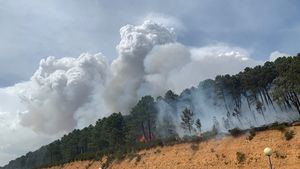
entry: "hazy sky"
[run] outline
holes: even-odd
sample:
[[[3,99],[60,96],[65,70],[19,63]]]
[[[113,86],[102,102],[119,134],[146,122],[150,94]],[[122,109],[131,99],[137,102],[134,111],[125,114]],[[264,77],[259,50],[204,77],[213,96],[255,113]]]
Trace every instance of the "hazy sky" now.
[[[180,81],[185,83],[177,87],[181,90],[192,84],[196,84],[201,80],[222,73],[235,73],[247,66],[251,66],[284,55],[294,55],[300,52],[299,44],[300,34],[300,1],[296,0],[179,0],[125,0],[0,0],[0,132],[0,166],[17,157],[37,148],[58,138],[66,131],[89,124],[90,120],[81,124],[80,117],[92,120],[105,115],[95,114],[101,110],[104,103],[98,104],[103,97],[96,92],[99,86],[105,87],[105,76],[116,66],[129,67],[140,66],[143,70],[136,71],[144,73],[140,77],[143,81],[151,72],[162,71],[162,80],[169,79],[170,84],[176,84]],[[144,20],[153,20],[168,27],[173,27],[178,40],[171,39],[166,41],[176,43],[169,46],[159,46],[152,50],[159,43],[152,39],[145,41],[150,47],[145,50],[124,37],[120,37],[120,28],[126,24],[141,25],[136,27],[126,27],[125,34],[145,36],[156,33],[151,24],[145,24]],[[132,48],[145,52],[143,57],[147,58],[145,63],[130,63],[125,59],[141,57],[139,55],[126,53],[127,48]],[[53,91],[42,85],[46,84],[59,90],[75,93],[74,98],[65,99],[65,95],[53,95]],[[53,124],[60,123],[61,116],[71,120],[71,127],[53,129]],[[108,65],[98,56],[93,54],[100,52],[108,58]],[[68,105],[70,110],[59,112],[58,104]],[[26,93],[30,96],[25,105],[21,100],[20,95]],[[156,24],[156,30],[163,30],[169,37],[173,36],[172,31],[168,32]],[[120,77],[114,78],[123,83],[125,78],[121,68]],[[116,47],[122,38],[123,45],[118,54]],[[182,63],[182,71],[177,74],[172,73]],[[28,115],[27,124],[21,124],[24,114]],[[87,94],[84,99],[78,100],[78,94]],[[40,117],[47,119],[47,123],[37,120]],[[54,56],[63,60],[51,58],[41,61],[49,56]],[[80,54],[85,52],[91,53],[78,58]],[[36,126],[44,128],[36,133]],[[109,65],[114,59],[116,63],[113,67]],[[173,59],[176,54],[177,60],[183,59],[177,62]],[[166,67],[165,62],[174,64]],[[136,43],[143,42],[138,40],[144,40],[136,38]],[[152,62],[152,67],[144,64]],[[77,88],[76,84],[82,84],[81,88]],[[131,95],[120,89],[119,92]],[[66,82],[72,82],[69,87]],[[137,76],[131,75],[133,80]],[[155,83],[162,83],[158,79]],[[190,74],[190,79],[185,75]]]
[[[153,18],[163,20],[176,27],[178,41],[188,46],[199,46],[217,42],[222,42],[245,48],[250,51],[253,58],[268,58],[271,52],[276,51],[293,54],[299,52],[300,22],[298,18],[300,14],[300,2],[296,0],[248,0],[244,1],[236,0],[180,0],[176,1],[172,0],[151,0],[147,1],[135,0],[113,0],[88,0],[17,0],[0,0],[0,86],[8,86],[20,81],[27,80],[38,66],[40,59],[52,55],[57,57],[76,56],[83,52],[101,52],[111,59],[117,57],[115,48],[119,40],[119,28],[127,23],[134,24],[139,23],[145,18]],[[166,21],[166,18],[171,18],[171,21]]]

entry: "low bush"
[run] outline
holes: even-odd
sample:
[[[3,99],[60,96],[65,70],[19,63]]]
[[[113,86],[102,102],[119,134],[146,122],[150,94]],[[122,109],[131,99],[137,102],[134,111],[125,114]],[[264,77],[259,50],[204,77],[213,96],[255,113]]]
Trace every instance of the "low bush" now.
[[[193,151],[198,151],[199,149],[199,145],[197,144],[193,144],[190,146]]]
[[[248,137],[247,135],[247,140],[252,140],[256,135],[256,134],[255,130],[250,130],[249,133]]]
[[[210,130],[212,131],[207,131],[203,133],[202,134],[202,139],[204,140],[208,140],[214,138],[218,135],[218,132],[215,130]]]
[[[244,162],[246,159],[246,157],[244,153],[240,152],[236,152],[236,158],[239,164]]]
[[[295,133],[293,130],[289,130],[291,131],[286,131],[284,134],[284,136],[286,140],[290,140],[294,137]]]
[[[262,125],[264,126],[256,127],[253,129],[256,131],[264,131],[268,129],[269,127],[266,125]]]
[[[241,135],[242,133],[243,135],[243,131],[241,129],[237,128],[233,128],[233,129],[228,130],[230,134],[234,137],[237,137]]]
[[[128,152],[127,158],[130,160],[128,161],[132,161],[135,157],[137,157],[138,154],[134,152],[130,152],[129,154]]]
[[[162,152],[160,151],[162,150],[158,149],[153,153],[157,154],[158,152],[158,154]]]
[[[197,143],[201,141],[201,138],[197,136],[193,135],[191,136],[185,135],[182,139],[183,142],[196,142]]]
[[[141,160],[141,155],[139,153],[136,158],[136,163],[140,162]]]
[[[283,159],[287,158],[287,157],[286,153],[281,152],[277,151],[274,152],[276,158],[280,158]]]
[[[271,124],[270,129],[278,130],[282,132],[284,132],[286,130],[287,124],[285,123],[280,123],[280,124],[277,122],[275,122]]]

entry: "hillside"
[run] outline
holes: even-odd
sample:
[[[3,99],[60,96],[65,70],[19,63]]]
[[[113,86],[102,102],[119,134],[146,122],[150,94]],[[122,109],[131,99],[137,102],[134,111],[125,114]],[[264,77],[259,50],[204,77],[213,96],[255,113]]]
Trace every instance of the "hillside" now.
[[[126,159],[118,162],[114,162],[108,169],[183,169],[205,169],[229,168],[231,169],[235,168],[252,169],[268,168],[268,160],[263,154],[263,149],[267,146],[272,147],[274,152],[272,158],[274,169],[298,169],[300,165],[300,126],[294,126],[287,128],[290,130],[294,130],[295,134],[294,138],[288,141],[284,139],[284,136],[282,132],[277,130],[270,130],[257,132],[255,137],[251,140],[247,140],[247,133],[236,138],[229,136],[218,139],[214,139],[206,142],[196,143],[189,143],[177,144],[173,146],[169,146],[154,148],[153,149],[140,151],[137,156],[131,159],[127,157]],[[101,163],[98,161],[79,161],[66,164],[63,166],[59,166],[48,168],[49,169],[98,169]],[[237,152],[245,154],[245,161],[240,163],[237,160]]]
[[[193,140],[201,133],[204,135],[202,141],[217,137],[221,134],[233,129],[238,128],[243,130],[274,123],[292,122],[299,119],[300,111],[300,53],[296,56],[279,58],[273,62],[267,62],[263,65],[259,65],[252,68],[247,68],[235,75],[219,75],[214,79],[208,79],[201,82],[197,86],[186,89],[179,94],[169,90],[162,96],[155,97],[148,95],[141,97],[135,106],[128,112],[113,113],[106,117],[97,120],[95,124],[81,129],[76,129],[51,143],[9,162],[6,166],[0,168],[3,169],[30,169],[58,165],[80,160],[92,160],[104,157],[108,157],[109,161],[123,158],[135,152],[157,146],[178,142],[178,140],[188,141]],[[281,137],[277,137],[278,141],[282,141]],[[232,157],[223,152],[224,156]],[[228,141],[229,145],[235,141]]]

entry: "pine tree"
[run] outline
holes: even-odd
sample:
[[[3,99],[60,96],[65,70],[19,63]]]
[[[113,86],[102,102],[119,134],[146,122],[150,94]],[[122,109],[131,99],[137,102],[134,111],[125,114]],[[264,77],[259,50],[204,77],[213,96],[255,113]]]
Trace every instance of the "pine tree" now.
[[[185,110],[182,112],[181,119],[182,120],[181,125],[183,129],[189,132],[190,135],[193,129],[194,119],[193,120],[194,113],[188,109],[186,107]]]
[[[199,133],[201,133],[201,129],[202,125],[200,119],[199,118],[197,119],[195,124],[197,129],[198,129]]]

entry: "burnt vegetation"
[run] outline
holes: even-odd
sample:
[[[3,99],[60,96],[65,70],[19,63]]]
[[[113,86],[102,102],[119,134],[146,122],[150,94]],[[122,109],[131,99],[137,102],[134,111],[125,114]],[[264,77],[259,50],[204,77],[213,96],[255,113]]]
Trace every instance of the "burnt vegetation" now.
[[[196,142],[215,137],[220,131],[221,126],[230,132],[234,136],[238,136],[245,132],[238,128],[234,128],[231,124],[231,120],[235,119],[241,123],[242,104],[244,97],[246,104],[254,119],[267,117],[266,108],[274,109],[274,111],[285,113],[293,111],[300,113],[300,103],[299,99],[300,89],[300,54],[293,57],[282,57],[273,62],[266,62],[264,65],[260,65],[253,68],[245,68],[245,70],[235,75],[219,75],[213,80],[209,79],[199,83],[199,86],[181,92],[189,94],[194,90],[203,90],[207,98],[214,100],[214,105],[222,105],[228,116],[222,118],[221,124],[216,118],[212,118],[213,124],[211,130],[202,131],[202,120],[196,117],[191,105],[186,107],[179,116],[181,119],[181,126],[187,136],[180,139],[170,116],[161,117],[158,124],[158,117],[157,102],[162,100],[169,105],[175,105],[179,100],[188,102],[189,98],[178,95],[169,90],[164,97],[159,97],[155,99],[151,96],[144,96],[139,101],[131,110],[127,116],[120,113],[114,113],[107,117],[100,119],[94,124],[80,130],[76,129],[57,140],[33,152],[30,152],[12,161],[0,169],[27,169],[45,167],[56,165],[78,160],[100,159],[105,156],[110,162],[116,159],[122,159],[133,154],[142,149],[147,149],[152,147],[176,144],[183,141]],[[286,125],[276,123],[272,125],[259,127],[251,129],[251,136],[250,141],[255,136],[255,132],[270,129],[285,130]],[[237,152],[237,160],[240,164],[245,161],[245,154]],[[290,132],[286,132],[285,137],[287,140],[292,139],[295,133]],[[196,151],[199,148],[193,144],[191,148]],[[280,110],[275,108],[275,104],[279,106]],[[173,106],[176,113],[176,106]]]

